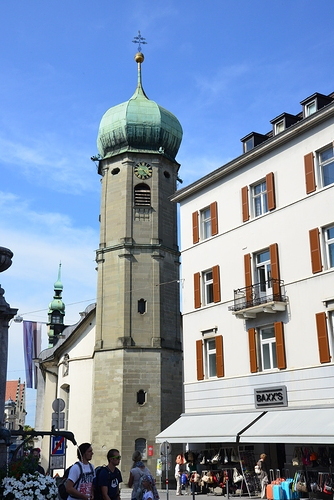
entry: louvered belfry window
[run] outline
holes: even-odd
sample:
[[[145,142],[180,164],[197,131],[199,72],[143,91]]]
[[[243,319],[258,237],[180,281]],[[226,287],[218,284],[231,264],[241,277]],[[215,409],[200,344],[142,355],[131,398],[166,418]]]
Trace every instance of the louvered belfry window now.
[[[143,183],[139,184],[134,187],[134,202],[135,206],[151,206],[151,192],[149,186]]]

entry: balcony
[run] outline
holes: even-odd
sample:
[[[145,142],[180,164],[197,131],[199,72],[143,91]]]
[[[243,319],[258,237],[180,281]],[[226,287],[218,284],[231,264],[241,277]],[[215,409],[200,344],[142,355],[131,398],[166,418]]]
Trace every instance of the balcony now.
[[[234,304],[228,308],[237,318],[246,319],[255,318],[258,313],[267,313],[271,314],[286,310],[288,299],[285,292],[284,284],[283,280],[271,279],[250,286],[234,290]]]

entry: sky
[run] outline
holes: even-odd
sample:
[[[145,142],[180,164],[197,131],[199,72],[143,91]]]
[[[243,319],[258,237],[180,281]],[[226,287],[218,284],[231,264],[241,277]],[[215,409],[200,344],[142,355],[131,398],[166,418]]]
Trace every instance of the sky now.
[[[95,251],[99,242],[99,214],[100,180],[91,157],[97,154],[96,138],[101,117],[107,109],[129,99],[136,88],[137,68],[134,59],[138,46],[132,42],[139,30],[148,43],[141,46],[146,58],[142,66],[143,86],[148,97],[176,115],[183,127],[183,139],[177,158],[181,166],[179,174],[183,187],[242,154],[241,138],[253,131],[265,134],[271,130],[270,120],[284,112],[296,114],[301,111],[300,101],[316,92],[328,94],[334,91],[333,30],[334,0],[144,0],[138,1],[94,0],[0,0],[0,245],[11,249],[14,254],[12,265],[0,278],[7,302],[26,320],[46,322],[48,305],[51,300],[60,261],[62,265],[63,299],[66,305],[65,324],[75,324],[80,314],[96,297]],[[8,380],[25,379],[22,339],[22,324],[11,323],[9,333]],[[34,425],[35,389],[27,391],[27,424]],[[43,329],[43,348],[47,347],[46,325]]]

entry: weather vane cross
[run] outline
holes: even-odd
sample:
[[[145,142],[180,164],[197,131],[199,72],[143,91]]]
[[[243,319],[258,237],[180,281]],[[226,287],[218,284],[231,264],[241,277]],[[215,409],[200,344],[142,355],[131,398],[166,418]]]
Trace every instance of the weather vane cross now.
[[[138,31],[138,35],[133,38],[132,42],[138,44],[138,51],[141,52],[141,45],[147,44],[146,40],[143,36],[142,38],[140,31]]]

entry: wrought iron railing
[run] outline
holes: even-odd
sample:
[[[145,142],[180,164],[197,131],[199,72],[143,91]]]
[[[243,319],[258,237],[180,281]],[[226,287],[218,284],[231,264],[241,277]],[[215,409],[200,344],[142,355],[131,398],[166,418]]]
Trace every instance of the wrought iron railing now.
[[[285,292],[283,280],[270,279],[247,287],[234,290],[234,305],[230,306],[228,309],[232,311],[239,311],[259,305],[271,302],[287,302],[287,298]]]

